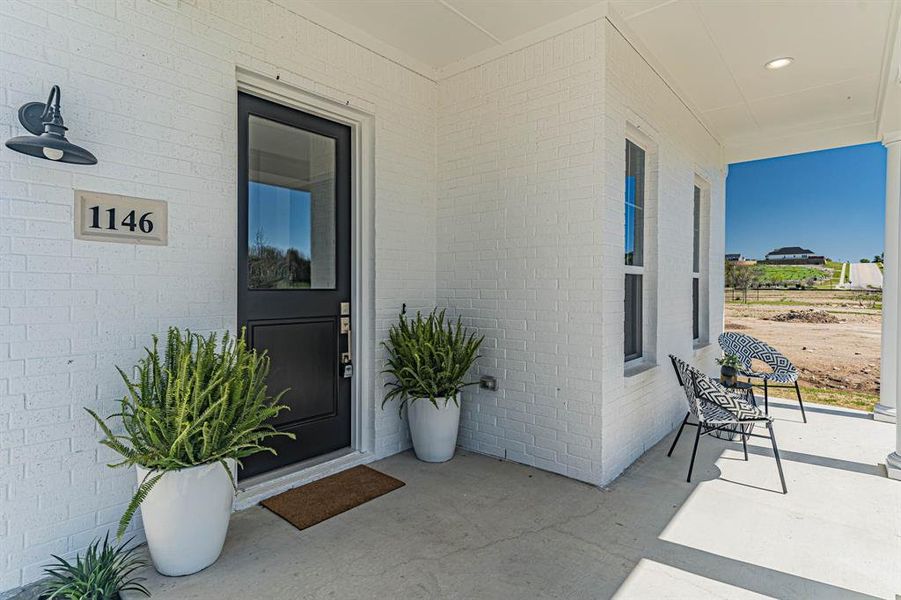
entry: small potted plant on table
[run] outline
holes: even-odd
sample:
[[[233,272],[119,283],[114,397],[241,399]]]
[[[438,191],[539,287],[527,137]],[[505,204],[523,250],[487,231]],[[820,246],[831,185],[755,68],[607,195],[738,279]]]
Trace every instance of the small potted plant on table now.
[[[388,341],[383,344],[388,352],[387,367],[383,372],[391,375],[393,380],[385,383],[389,389],[381,406],[394,399],[399,399],[399,413],[406,407],[415,454],[421,460],[428,462],[445,462],[454,456],[460,416],[460,393],[463,388],[477,382],[463,382],[476,357],[483,338],[467,332],[458,317],[456,324],[445,322],[445,311],[435,309],[425,318],[419,313],[410,321],[402,313],[397,323],[391,327]]]
[[[737,377],[738,373],[743,366],[739,358],[736,354],[727,353],[721,358],[716,359],[721,368],[721,383],[725,386],[729,387],[734,386],[737,382]]]
[[[169,328],[164,356],[158,352],[156,336],[145,358],[139,362],[135,381],[119,369],[128,391],[120,402],[119,412],[108,417],[120,421],[125,433],[116,435],[96,413],[87,408],[105,434],[101,442],[122,456],[124,460],[111,466],[133,465],[136,469],[139,486],[119,524],[118,536],[122,536],[137,508],[141,505],[144,528],[153,565],[161,574],[170,576],[191,574],[212,564],[221,553],[233,505],[237,462],[260,451],[274,451],[264,445],[269,437],[289,434],[277,432],[268,422],[286,408],[278,404],[281,393],[275,398],[268,396],[265,382],[269,367],[269,358],[247,347],[244,337],[232,338],[226,333],[219,344],[215,334],[206,337]]]

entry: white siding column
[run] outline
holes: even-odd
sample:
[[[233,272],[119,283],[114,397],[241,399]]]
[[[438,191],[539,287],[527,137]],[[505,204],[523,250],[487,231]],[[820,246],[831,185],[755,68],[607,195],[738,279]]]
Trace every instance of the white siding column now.
[[[899,170],[901,170],[901,137],[886,137],[884,143],[887,149],[884,262],[882,333],[880,399],[873,411],[874,420],[896,422],[898,383],[899,303],[899,248],[899,230],[901,211],[901,201],[899,201]]]
[[[899,226],[901,222],[901,131],[883,137],[887,151],[885,269],[883,297],[882,380],[880,400],[874,412],[874,418],[881,420],[894,420],[896,424],[896,443],[894,451],[886,457],[886,464],[889,477],[901,480],[901,420],[897,419],[898,372],[901,367],[898,350],[899,336],[899,299]]]

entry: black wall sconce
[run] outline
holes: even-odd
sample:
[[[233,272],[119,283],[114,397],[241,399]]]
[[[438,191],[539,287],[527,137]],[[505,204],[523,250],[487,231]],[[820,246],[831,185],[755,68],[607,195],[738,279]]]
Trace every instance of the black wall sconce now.
[[[60,88],[54,85],[46,103],[30,102],[21,106],[18,112],[19,121],[32,135],[18,136],[4,142],[8,148],[24,154],[58,162],[90,165],[98,163],[96,157],[89,151],[71,143],[65,137],[66,129],[60,111]]]

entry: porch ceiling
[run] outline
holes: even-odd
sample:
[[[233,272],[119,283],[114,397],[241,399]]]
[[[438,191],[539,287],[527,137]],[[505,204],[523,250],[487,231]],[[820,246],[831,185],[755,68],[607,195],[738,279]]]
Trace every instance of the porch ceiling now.
[[[886,87],[899,84],[897,75],[889,77],[893,45],[898,27],[897,1],[885,0],[818,2],[739,0],[728,2],[669,0],[613,0],[613,9],[662,69],[726,149],[729,162],[876,140]],[[786,56],[795,58],[794,64],[777,71],[764,68],[766,61]]]
[[[555,21],[597,3],[596,0],[556,0],[552,2],[503,0],[395,0],[374,2],[370,0],[312,0],[313,5],[363,30],[436,69],[440,69],[476,53],[501,44],[550,22]]]
[[[901,50],[897,50],[901,0],[843,0],[815,3],[790,0],[613,0],[608,4],[594,0],[279,0],[292,9],[365,44],[436,81],[553,33],[605,15],[631,41],[725,148],[727,163],[877,140],[881,135],[901,127]],[[795,63],[781,70],[766,70],[763,63],[781,56],[793,56]]]

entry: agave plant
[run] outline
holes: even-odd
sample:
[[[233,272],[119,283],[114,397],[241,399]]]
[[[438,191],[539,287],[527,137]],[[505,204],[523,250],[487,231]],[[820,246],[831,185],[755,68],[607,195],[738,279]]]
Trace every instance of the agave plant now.
[[[127,548],[131,539],[117,546],[110,545],[108,533],[101,542],[99,538],[90,543],[83,556],[79,554],[73,563],[53,554],[56,563],[43,569],[49,578],[43,587],[43,597],[47,600],[118,600],[121,592],[132,591],[141,593],[149,597],[151,593],[140,583],[145,578],[132,576],[136,571],[148,565],[147,561],[134,554],[136,547]]]
[[[425,319],[418,311],[415,319],[408,320],[404,314],[400,315],[397,323],[390,328],[388,341],[383,343],[388,355],[385,372],[393,378],[385,384],[389,388],[381,406],[394,399],[399,399],[399,412],[408,404],[420,399],[427,399],[437,407],[439,398],[458,403],[458,394],[465,386],[473,385],[478,382],[464,382],[467,373],[478,356],[478,350],[484,338],[465,331],[459,318],[455,324],[445,320],[445,311],[435,309]]]
[[[121,537],[138,507],[165,472],[217,462],[233,477],[225,459],[241,459],[262,451],[276,452],[264,444],[272,436],[284,435],[293,438],[293,434],[276,431],[268,422],[288,407],[278,404],[284,390],[274,398],[267,395],[266,379],[269,369],[269,357],[248,347],[243,335],[233,339],[227,332],[218,344],[216,333],[206,337],[169,328],[164,357],[159,354],[157,336],[153,337],[152,347],[136,367],[137,376],[134,381],[121,369],[117,368],[129,392],[121,399],[119,411],[107,418],[120,420],[125,432],[119,436],[93,411],[86,409],[98,423],[104,435],[101,442],[124,458],[110,467],[141,465],[150,471],[141,483],[121,519],[117,535]]]

